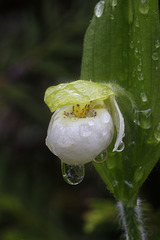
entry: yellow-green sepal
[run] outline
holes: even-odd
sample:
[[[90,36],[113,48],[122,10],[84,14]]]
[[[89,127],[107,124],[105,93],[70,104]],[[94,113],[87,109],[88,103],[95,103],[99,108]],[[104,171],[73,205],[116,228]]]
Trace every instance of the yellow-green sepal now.
[[[45,93],[44,100],[47,105],[51,111],[53,113],[56,109],[61,108],[67,105],[81,103],[89,103],[90,101],[97,100],[104,100],[108,98],[110,96],[115,94],[111,88],[105,83],[98,83],[90,81],[81,80],[77,80],[70,83],[63,83],[56,86],[52,86],[47,89]]]

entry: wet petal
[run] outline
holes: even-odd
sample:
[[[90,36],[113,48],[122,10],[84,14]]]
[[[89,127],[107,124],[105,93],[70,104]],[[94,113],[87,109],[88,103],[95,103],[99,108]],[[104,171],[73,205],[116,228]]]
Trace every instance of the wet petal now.
[[[112,140],[114,133],[114,125],[110,114],[107,109],[95,109],[97,115],[93,117],[81,118],[73,117],[67,114],[72,111],[72,106],[67,106],[66,108],[61,110],[57,109],[53,115],[50,122],[47,135],[46,142],[47,145],[52,152],[60,158],[62,162],[72,165],[72,164],[76,164],[81,165],[91,161],[100,153],[108,147]]]
[[[46,90],[44,100],[52,112],[54,112],[56,109],[61,108],[64,106],[72,104],[73,105],[79,103],[79,104],[84,103],[89,103],[94,100],[104,100],[108,98],[109,96],[114,95],[114,91],[105,83],[98,83],[90,81],[80,80],[78,80],[73,82],[60,84],[56,86],[52,86],[50,87]]]

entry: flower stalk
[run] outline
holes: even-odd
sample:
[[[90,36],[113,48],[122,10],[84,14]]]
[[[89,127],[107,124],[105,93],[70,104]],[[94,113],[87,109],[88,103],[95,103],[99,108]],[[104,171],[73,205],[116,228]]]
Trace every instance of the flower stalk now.
[[[118,208],[120,213],[120,217],[122,222],[122,224],[125,234],[125,240],[146,240],[146,236],[143,225],[142,218],[141,210],[140,205],[140,200],[138,200],[136,206],[128,206],[127,204],[123,203],[120,200],[118,203]]]

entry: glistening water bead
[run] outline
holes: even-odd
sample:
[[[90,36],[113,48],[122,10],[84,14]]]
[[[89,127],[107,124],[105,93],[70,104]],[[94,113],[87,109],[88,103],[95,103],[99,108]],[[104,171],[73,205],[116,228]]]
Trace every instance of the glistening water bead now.
[[[112,0],[111,4],[113,8],[117,6],[117,0]]]
[[[84,165],[69,165],[65,163],[61,162],[61,165],[62,175],[64,179],[68,184],[72,185],[76,185],[80,183],[81,183],[84,178],[85,174],[85,169]]]
[[[142,102],[147,102],[147,94],[146,96],[145,92],[141,92],[140,95]]]
[[[139,7],[139,11],[140,13],[145,15],[146,14],[148,13],[149,9],[149,0],[140,0]]]
[[[131,41],[129,46],[130,46],[131,49],[135,48],[134,47],[134,43],[135,42]]]
[[[144,79],[144,75],[141,71],[138,75],[138,79],[139,81],[143,81]]]
[[[155,47],[158,48],[160,47],[160,41],[158,40],[156,40],[155,43]]]
[[[104,9],[105,5],[105,1],[101,1],[97,3],[95,7],[95,10],[94,11],[97,18],[100,18],[102,16]]]
[[[159,59],[158,52],[153,52],[152,57],[153,60],[156,61]]]
[[[107,150],[105,150],[99,154],[94,160],[94,162],[99,163],[100,163],[104,162],[107,158],[108,153]]]
[[[135,171],[134,177],[134,181],[138,182],[139,181],[143,178],[144,174],[144,170],[142,166],[138,166],[140,167]]]
[[[136,110],[135,113],[135,117],[134,122],[139,126],[144,129],[148,129],[151,128],[151,119],[152,113],[151,109],[148,109],[144,110]]]
[[[154,136],[157,141],[160,142],[160,123],[159,123],[154,133]]]

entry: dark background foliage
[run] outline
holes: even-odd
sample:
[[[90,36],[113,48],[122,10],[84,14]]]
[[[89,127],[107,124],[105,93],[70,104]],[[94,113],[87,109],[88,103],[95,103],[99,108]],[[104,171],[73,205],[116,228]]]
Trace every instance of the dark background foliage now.
[[[92,17],[94,6],[97,1],[81,0],[60,0],[38,0],[18,1],[0,0],[0,7],[0,132],[0,239],[7,240],[39,240],[44,239],[48,240],[87,239],[101,240],[106,239],[114,240],[119,238],[120,229],[117,229],[118,223],[116,212],[110,210],[115,206],[115,202],[91,164],[86,165],[86,176],[83,182],[76,187],[67,185],[63,180],[61,173],[60,161],[51,153],[45,145],[46,133],[51,114],[43,101],[44,92],[48,86],[68,81],[79,79],[84,34]],[[145,200],[144,205],[146,210],[148,228],[152,235],[151,239],[159,239],[160,231],[158,227],[160,223],[160,195],[159,191],[160,181],[160,167],[158,163],[140,191],[140,197]]]

